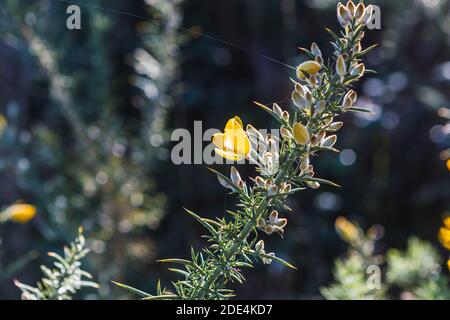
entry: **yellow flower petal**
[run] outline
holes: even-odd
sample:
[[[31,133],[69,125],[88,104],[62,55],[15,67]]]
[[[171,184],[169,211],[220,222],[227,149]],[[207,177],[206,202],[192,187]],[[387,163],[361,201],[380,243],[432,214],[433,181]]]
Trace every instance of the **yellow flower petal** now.
[[[321,68],[320,64],[314,61],[311,60],[309,61],[304,62],[298,66],[297,71],[297,75],[298,79],[302,80],[306,80],[306,75],[315,75]]]
[[[224,148],[224,144],[225,136],[223,133],[217,133],[213,135],[212,141],[215,146],[220,149],[222,149]]]
[[[217,154],[223,158],[228,159],[226,160],[237,161],[244,159],[235,153],[227,152],[221,149],[216,148],[215,150],[216,154]]]
[[[448,216],[444,218],[443,222],[444,226],[448,229],[450,229],[450,216]]]
[[[36,214],[36,209],[37,208],[32,205],[26,204],[15,204],[5,209],[4,213],[9,219],[15,222],[22,223],[26,223],[33,219]]]
[[[230,130],[234,130],[241,129],[243,128],[243,124],[241,119],[240,118],[236,116],[228,121],[227,123],[224,131],[226,132]]]
[[[450,250],[450,230],[446,228],[442,227],[443,228],[440,228],[438,236],[441,243],[447,250]]]
[[[358,229],[355,225],[345,218],[344,217],[340,217],[336,219],[335,226],[336,230],[340,236],[344,241],[350,242],[355,241],[358,237],[359,233]]]

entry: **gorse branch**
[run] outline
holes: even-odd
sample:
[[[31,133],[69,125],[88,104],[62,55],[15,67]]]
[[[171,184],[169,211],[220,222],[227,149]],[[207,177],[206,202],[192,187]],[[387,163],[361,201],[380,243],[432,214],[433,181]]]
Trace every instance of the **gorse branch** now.
[[[280,136],[262,134],[250,124],[245,128],[239,116],[229,120],[223,133],[216,134],[213,138],[217,154],[230,161],[248,160],[255,165],[258,175],[249,182],[244,181],[236,168],[232,166],[230,177],[214,170],[221,184],[237,197],[238,203],[236,210],[228,212],[232,219],[220,218],[213,220],[205,219],[192,212],[188,211],[209,233],[205,237],[210,245],[199,252],[192,249],[190,260],[170,259],[162,261],[183,267],[170,270],[181,275],[183,279],[173,283],[174,290],[163,289],[159,284],[156,295],[147,294],[126,286],[121,285],[149,300],[182,299],[225,299],[233,297],[235,293],[227,287],[232,282],[244,283],[245,279],[242,273],[242,268],[251,268],[256,260],[268,265],[274,261],[291,268],[295,267],[273,254],[266,251],[264,242],[259,239],[259,233],[283,235],[288,220],[281,217],[280,212],[291,211],[286,205],[286,197],[307,188],[317,189],[322,184],[336,184],[316,177],[310,159],[323,151],[337,151],[334,147],[337,137],[334,133],[344,125],[333,120],[342,113],[365,110],[354,106],[358,95],[349,87],[367,72],[360,58],[374,47],[362,51],[361,42],[366,24],[371,20],[373,8],[360,3],[356,6],[351,0],[346,6],[338,4],[338,19],[344,29],[339,36],[328,30],[334,39],[334,55],[325,61],[318,46],[314,43],[310,50],[302,49],[310,60],[298,65],[292,100],[297,109],[293,114],[283,110],[275,103],[272,108],[256,103],[260,107],[271,115],[280,124]]]
[[[33,287],[28,285],[23,284],[16,280],[14,284],[22,290],[22,300],[70,300],[77,291],[84,287],[90,287],[97,288],[99,285],[89,280],[93,277],[81,268],[81,264],[80,260],[85,257],[89,250],[85,248],[85,240],[80,227],[78,237],[69,246],[64,248],[64,256],[51,252],[47,255],[55,259],[53,270],[43,265],[41,268],[45,276],[41,281],[37,283],[37,287]]]

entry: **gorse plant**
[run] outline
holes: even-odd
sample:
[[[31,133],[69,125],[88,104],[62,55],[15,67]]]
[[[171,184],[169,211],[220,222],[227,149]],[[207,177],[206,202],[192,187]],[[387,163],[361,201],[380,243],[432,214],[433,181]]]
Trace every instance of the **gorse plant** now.
[[[366,234],[357,224],[351,222],[345,218],[339,217],[336,221],[335,225],[337,233],[349,246],[348,255],[346,258],[337,260],[333,271],[335,282],[331,285],[320,290],[322,295],[329,300],[365,300],[384,299],[385,295],[385,286],[381,284],[381,278],[378,287],[375,282],[368,285],[368,275],[367,271],[370,266],[379,266],[383,261],[383,257],[375,255],[375,242],[383,235],[380,227],[373,226]]]
[[[296,268],[265,249],[264,241],[258,239],[259,233],[283,235],[288,220],[281,217],[281,212],[290,211],[285,202],[287,197],[306,188],[318,189],[321,184],[336,184],[316,177],[310,159],[323,151],[337,151],[334,147],[337,137],[334,133],[342,127],[343,123],[334,121],[335,117],[343,113],[354,111],[365,112],[365,110],[354,106],[357,99],[357,93],[349,88],[368,71],[360,60],[372,47],[362,51],[361,41],[364,36],[364,28],[371,18],[373,9],[370,5],[366,7],[361,1],[357,6],[350,0],[346,6],[339,3],[337,9],[339,21],[343,28],[340,37],[328,29],[333,38],[334,55],[325,61],[317,44],[313,43],[311,50],[301,49],[311,59],[298,65],[292,100],[297,109],[293,114],[283,110],[275,103],[272,108],[256,103],[279,123],[281,138],[270,134],[265,136],[250,124],[245,128],[239,116],[229,120],[223,133],[216,134],[213,138],[217,154],[230,161],[247,160],[254,164],[259,175],[247,182],[242,179],[236,167],[232,167],[230,177],[211,169],[217,176],[220,183],[238,198],[237,210],[227,212],[230,218],[206,219],[188,210],[188,213],[208,230],[207,240],[210,245],[199,252],[191,249],[191,259],[168,259],[161,262],[180,264],[183,269],[170,269],[184,278],[173,283],[174,290],[168,290],[158,285],[156,296],[124,285],[119,285],[140,295],[145,299],[226,299],[234,296],[234,292],[227,287],[232,282],[244,283],[242,268],[251,268],[256,260],[270,265],[274,260],[292,268]]]
[[[322,295],[329,300],[368,300],[393,298],[431,300],[450,299],[449,279],[441,267],[441,259],[438,251],[429,243],[416,238],[409,239],[406,250],[389,249],[385,256],[375,254],[375,245],[382,235],[379,227],[372,227],[366,233],[356,224],[341,217],[336,220],[336,229],[340,237],[347,243],[349,248],[347,257],[338,259],[335,264],[334,272],[334,283],[325,288],[321,288]],[[378,274],[371,273],[375,266]],[[377,282],[375,287],[371,277]],[[380,273],[384,270],[385,277]]]
[[[53,270],[43,265],[41,268],[45,276],[41,281],[37,283],[37,287],[33,287],[28,285],[23,284],[16,280],[14,284],[22,290],[22,300],[70,300],[77,291],[84,287],[89,287],[98,288],[98,284],[89,280],[93,277],[88,273],[81,269],[81,264],[80,260],[85,257],[89,251],[85,246],[85,239],[82,233],[82,228],[80,228],[76,239],[69,246],[64,248],[64,256],[51,252],[47,255],[55,259]]]

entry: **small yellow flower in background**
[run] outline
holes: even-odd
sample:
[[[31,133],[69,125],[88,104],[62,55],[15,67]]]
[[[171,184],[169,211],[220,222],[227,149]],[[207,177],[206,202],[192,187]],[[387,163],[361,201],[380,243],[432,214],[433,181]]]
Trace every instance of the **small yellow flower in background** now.
[[[306,75],[312,76],[316,74],[320,71],[321,67],[320,64],[315,61],[310,60],[302,63],[298,66],[297,71],[297,75],[298,79],[303,80],[307,79]]]
[[[14,204],[9,207],[3,211],[0,215],[0,222],[3,222],[9,220],[20,223],[27,223],[34,218],[35,215],[37,210],[35,206],[28,204]]]
[[[0,115],[0,135],[1,135],[7,126],[7,121],[5,117],[1,114]]]
[[[444,226],[440,228],[438,235],[438,237],[442,245],[448,250],[450,250],[450,216],[446,216],[443,220],[443,224]]]
[[[446,162],[446,165],[449,172],[450,170],[450,160],[449,158]]]
[[[302,124],[297,122],[293,126],[293,133],[294,139],[296,142],[296,143],[300,145],[304,145],[308,143],[310,139],[310,135],[308,129]]]
[[[450,258],[447,262],[447,265],[450,272]]]
[[[443,223],[445,227],[445,228],[450,229],[450,215],[446,217],[445,217],[443,221]]]
[[[447,250],[450,250],[450,229],[444,228],[446,227],[442,227],[439,231],[438,236],[441,243]]]
[[[359,235],[359,231],[357,227],[352,223],[350,221],[343,217],[338,217],[335,222],[335,227],[337,232],[342,239],[347,242],[351,242],[355,241],[358,237]]]
[[[225,128],[224,133],[220,133],[214,134],[212,141],[216,147],[215,152],[222,157],[226,159],[234,161],[238,161],[243,159],[250,153],[251,149],[250,142],[249,138],[247,134],[244,130],[242,120],[238,117],[234,117],[228,121]]]

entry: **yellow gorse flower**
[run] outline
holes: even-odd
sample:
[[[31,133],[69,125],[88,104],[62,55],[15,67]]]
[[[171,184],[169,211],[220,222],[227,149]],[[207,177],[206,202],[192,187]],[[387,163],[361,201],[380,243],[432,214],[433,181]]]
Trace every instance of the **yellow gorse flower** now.
[[[444,226],[440,228],[438,235],[438,237],[442,245],[448,250],[450,250],[450,216],[443,219]]]
[[[336,230],[341,238],[345,241],[350,242],[356,241],[359,235],[359,231],[357,227],[352,223],[350,221],[343,217],[338,217],[335,222],[335,226]]]
[[[14,204],[9,207],[0,214],[0,221],[5,221],[9,220],[20,223],[26,223],[33,219],[36,214],[37,210],[35,206],[28,204]]]
[[[224,133],[220,133],[214,134],[212,141],[216,147],[215,149],[215,153],[226,159],[234,161],[238,161],[244,159],[250,152],[251,148],[250,141],[247,134],[243,128],[243,124],[241,119],[236,116],[228,121],[224,130]]]
[[[320,64],[314,61],[310,60],[311,61],[306,61],[300,64],[297,69],[297,78],[301,80],[305,80],[306,79],[306,75],[311,76],[315,75],[319,72],[321,68]]]

